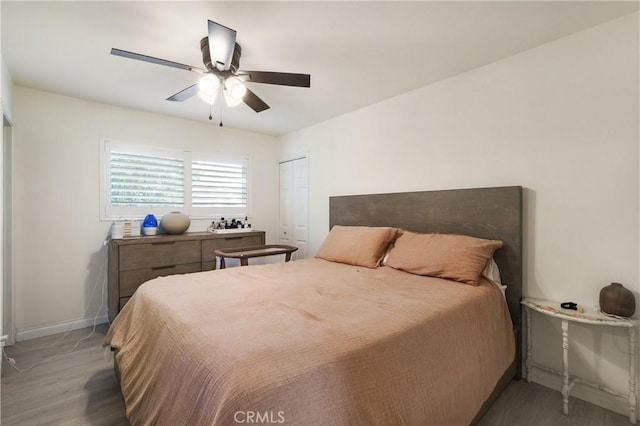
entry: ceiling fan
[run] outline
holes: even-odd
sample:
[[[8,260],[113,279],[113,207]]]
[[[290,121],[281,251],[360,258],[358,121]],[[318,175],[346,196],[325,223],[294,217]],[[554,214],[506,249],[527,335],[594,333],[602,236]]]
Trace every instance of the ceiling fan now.
[[[199,41],[205,69],[119,49],[111,48],[111,54],[118,56],[195,72],[203,75],[198,82],[167,98],[168,101],[183,101],[197,95],[211,106],[220,92],[228,105],[233,106],[243,102],[256,112],[260,112],[270,108],[266,103],[253,92],[246,87],[245,82],[259,83],[300,87],[310,87],[310,74],[305,74],[259,71],[247,71],[238,69],[241,55],[241,47],[236,41],[236,31],[208,19],[208,36]]]

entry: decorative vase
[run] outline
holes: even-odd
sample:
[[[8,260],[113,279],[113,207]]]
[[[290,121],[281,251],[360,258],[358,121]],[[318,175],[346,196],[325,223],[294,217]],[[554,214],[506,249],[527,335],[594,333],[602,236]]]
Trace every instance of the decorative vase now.
[[[166,214],[161,218],[160,225],[163,231],[168,234],[180,234],[184,232],[189,228],[190,224],[190,220],[188,216],[182,213],[178,212],[173,212]]]
[[[600,292],[599,302],[601,311],[610,314],[626,317],[631,317],[635,312],[635,307],[636,303],[634,294],[619,283],[611,283],[610,285],[603,288]]]

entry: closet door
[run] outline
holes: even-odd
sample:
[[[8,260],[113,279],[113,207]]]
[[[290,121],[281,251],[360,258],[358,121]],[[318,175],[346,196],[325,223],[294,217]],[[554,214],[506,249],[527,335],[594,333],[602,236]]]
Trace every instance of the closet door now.
[[[291,245],[298,247],[298,251],[294,253],[293,258],[303,258],[307,256],[308,235],[308,158],[301,158],[280,163],[280,243]]]

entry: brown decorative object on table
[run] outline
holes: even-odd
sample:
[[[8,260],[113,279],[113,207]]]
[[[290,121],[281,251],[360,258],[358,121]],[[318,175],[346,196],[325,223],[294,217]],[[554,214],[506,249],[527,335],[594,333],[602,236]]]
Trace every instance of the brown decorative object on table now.
[[[614,282],[603,288],[600,292],[599,302],[601,311],[610,314],[626,317],[631,317],[635,312],[636,305],[635,298],[632,292],[619,283]]]

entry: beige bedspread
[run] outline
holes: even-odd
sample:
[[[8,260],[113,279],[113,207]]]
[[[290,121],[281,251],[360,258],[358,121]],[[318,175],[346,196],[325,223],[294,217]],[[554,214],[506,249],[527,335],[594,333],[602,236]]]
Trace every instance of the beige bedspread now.
[[[468,425],[514,357],[514,339],[506,303],[496,286],[484,281],[477,287],[440,279],[416,276],[387,267],[370,269],[311,259],[286,263],[253,266],[153,279],[140,287],[113,323],[104,342],[118,349],[117,358],[128,416],[132,424],[200,425],[221,424],[257,424],[343,425],[372,424]]]

